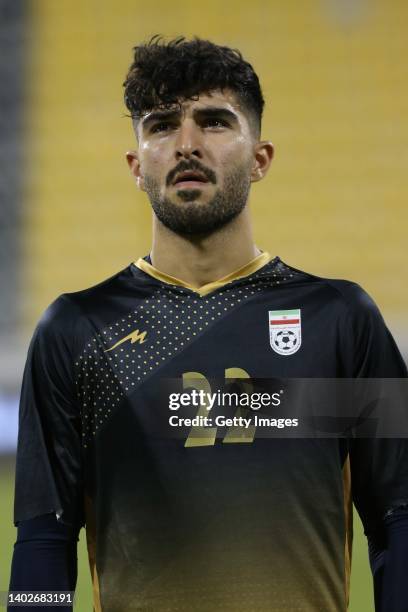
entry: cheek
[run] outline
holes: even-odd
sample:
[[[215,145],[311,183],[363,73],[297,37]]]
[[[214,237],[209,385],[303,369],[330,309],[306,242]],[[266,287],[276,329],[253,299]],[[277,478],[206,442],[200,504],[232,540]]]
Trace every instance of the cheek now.
[[[252,164],[253,153],[252,149],[248,144],[248,140],[243,136],[237,136],[231,141],[226,142],[224,147],[219,147],[216,153],[219,167],[223,169],[223,172],[227,172],[233,168],[231,167],[248,167],[249,172]]]
[[[162,175],[165,176],[168,163],[167,164],[165,151],[163,147],[153,146],[150,144],[145,144],[140,147],[140,158],[141,170],[143,174],[147,174],[158,178]]]

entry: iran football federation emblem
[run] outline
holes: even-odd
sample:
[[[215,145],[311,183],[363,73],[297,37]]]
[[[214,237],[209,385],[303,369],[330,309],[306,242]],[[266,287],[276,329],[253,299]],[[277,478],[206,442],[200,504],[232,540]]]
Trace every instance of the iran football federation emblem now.
[[[290,310],[269,311],[269,323],[270,343],[273,350],[281,355],[290,355],[298,351],[301,345],[301,309]]]

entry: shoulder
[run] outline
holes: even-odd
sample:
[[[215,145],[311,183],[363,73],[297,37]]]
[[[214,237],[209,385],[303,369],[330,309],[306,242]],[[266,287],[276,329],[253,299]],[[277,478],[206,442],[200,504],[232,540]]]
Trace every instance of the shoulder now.
[[[337,293],[344,306],[345,315],[348,315],[351,320],[362,321],[377,320],[382,323],[382,316],[378,307],[374,300],[362,286],[355,282],[342,279],[324,279],[328,286]]]
[[[351,377],[407,377],[406,367],[396,344],[374,300],[358,283],[343,279],[336,279],[320,277],[315,275],[305,274],[305,282],[319,289],[317,297],[315,296],[319,310],[327,309],[330,323],[335,328],[340,349],[339,354],[343,356],[344,371]]]
[[[43,328],[65,329],[69,328],[81,319],[85,318],[88,311],[95,305],[115,294],[126,281],[127,279],[132,278],[131,265],[130,265],[111,276],[93,285],[77,291],[63,293],[58,296],[45,308],[39,320],[38,325]]]
[[[381,316],[378,307],[373,299],[361,285],[356,282],[350,280],[324,277],[300,270],[282,262],[284,266],[295,274],[299,281],[321,288],[327,301],[337,303],[345,314],[366,315]]]
[[[32,343],[39,344],[44,348],[52,346],[75,353],[92,332],[90,317],[90,313],[98,313],[111,296],[117,295],[121,285],[130,274],[130,266],[127,267],[110,277],[94,285],[78,291],[63,293],[59,295],[44,309],[39,318],[33,334]]]
[[[106,299],[119,292],[122,288],[135,280],[135,266],[131,263],[113,275],[95,284],[80,290],[74,292],[64,293],[63,295],[68,302],[75,305],[78,309],[87,310],[87,304],[96,304],[99,299]]]

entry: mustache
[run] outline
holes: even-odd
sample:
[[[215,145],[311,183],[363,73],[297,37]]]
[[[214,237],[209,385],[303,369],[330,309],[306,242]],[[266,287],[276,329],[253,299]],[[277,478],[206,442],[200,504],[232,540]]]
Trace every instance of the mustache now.
[[[207,178],[209,182],[216,184],[216,177],[215,172],[208,168],[202,165],[196,160],[189,161],[181,161],[175,168],[171,170],[167,176],[166,181],[166,187],[172,184],[176,176],[179,172],[190,171],[196,170],[201,172]]]

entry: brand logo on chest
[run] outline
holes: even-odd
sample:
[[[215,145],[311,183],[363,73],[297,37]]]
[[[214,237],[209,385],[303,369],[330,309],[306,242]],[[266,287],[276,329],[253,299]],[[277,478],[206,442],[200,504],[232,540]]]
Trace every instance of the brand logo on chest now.
[[[107,349],[103,352],[108,352],[114,349],[122,344],[127,341],[130,341],[132,345],[133,343],[137,342],[141,344],[145,342],[145,340],[147,333],[146,331],[140,332],[138,328],[121,339],[108,349]]]

